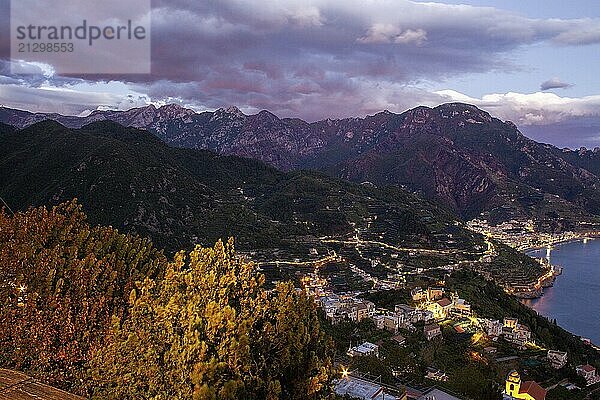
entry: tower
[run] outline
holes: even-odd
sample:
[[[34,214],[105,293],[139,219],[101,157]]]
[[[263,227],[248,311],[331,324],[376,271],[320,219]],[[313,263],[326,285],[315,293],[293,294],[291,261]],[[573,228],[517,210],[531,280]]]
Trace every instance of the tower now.
[[[455,290],[455,292],[451,294],[451,301],[454,307],[455,306],[458,304],[459,296],[457,292]]]
[[[521,380],[519,373],[515,369],[508,374],[506,381],[505,393],[516,398],[520,392]]]

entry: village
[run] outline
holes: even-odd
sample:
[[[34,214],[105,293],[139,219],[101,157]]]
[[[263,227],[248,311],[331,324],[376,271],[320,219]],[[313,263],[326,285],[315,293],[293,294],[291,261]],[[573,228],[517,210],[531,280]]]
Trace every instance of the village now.
[[[545,388],[535,381],[521,381],[521,372],[512,368],[506,376],[505,387],[501,389],[505,399],[545,400],[547,391],[559,386],[569,391],[581,390],[582,381],[586,387],[600,383],[600,377],[593,366],[586,364],[570,366],[568,353],[559,349],[545,349],[534,340],[531,329],[511,315],[507,315],[501,320],[478,315],[473,311],[472,306],[455,291],[448,291],[441,281],[439,286],[413,287],[409,292],[409,301],[384,308],[365,298],[364,293],[335,293],[316,270],[301,279],[302,289],[312,298],[332,326],[351,323],[358,324],[368,321],[373,324],[377,331],[389,334],[384,344],[379,334],[372,335],[378,340],[362,340],[348,343],[348,348],[336,361],[343,375],[336,383],[335,390],[338,395],[359,399],[382,399],[452,400],[465,398],[446,388],[450,374],[434,364],[422,365],[423,375],[419,382],[413,378],[408,378],[405,373],[409,369],[392,371],[396,382],[383,382],[376,372],[353,367],[356,363],[361,366],[363,360],[380,360],[386,357],[381,347],[391,345],[415,355],[420,344],[438,346],[447,341],[452,341],[458,338],[468,338],[468,349],[470,360],[488,365],[492,363],[515,365],[521,354],[528,358],[535,353],[535,362],[557,371],[572,368],[573,374],[581,378],[578,382],[563,380]],[[505,352],[508,347],[510,355],[500,354],[502,348]]]
[[[553,233],[541,232],[537,230],[533,220],[514,220],[506,221],[496,225],[490,224],[486,219],[474,219],[466,222],[467,227],[471,230],[495,239],[516,249],[522,251],[539,248],[547,248],[557,244],[580,239],[586,240],[592,237],[598,236],[599,232],[582,227],[583,232],[566,231],[558,233]]]
[[[520,298],[533,298],[540,297],[543,293],[543,289],[552,285],[554,281],[562,272],[562,267],[554,265],[549,262],[549,255],[553,245],[576,240],[586,241],[598,235],[597,231],[586,230],[585,233],[568,231],[557,233],[540,232],[536,227],[533,220],[509,220],[496,225],[491,224],[486,220],[474,219],[466,222],[466,227],[472,231],[484,235],[488,244],[493,247],[493,241],[506,245],[524,253],[534,249],[546,249],[546,258],[539,258],[535,260],[538,264],[537,268],[523,268],[507,271],[506,280],[501,282],[506,292]],[[491,276],[494,268],[480,271]]]

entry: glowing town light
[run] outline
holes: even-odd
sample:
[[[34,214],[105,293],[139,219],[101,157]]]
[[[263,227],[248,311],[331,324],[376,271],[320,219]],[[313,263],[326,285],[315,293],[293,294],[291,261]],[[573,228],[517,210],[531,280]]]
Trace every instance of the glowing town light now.
[[[347,368],[343,366],[341,367],[342,371],[342,378],[343,378],[347,379],[349,375],[349,372]]]

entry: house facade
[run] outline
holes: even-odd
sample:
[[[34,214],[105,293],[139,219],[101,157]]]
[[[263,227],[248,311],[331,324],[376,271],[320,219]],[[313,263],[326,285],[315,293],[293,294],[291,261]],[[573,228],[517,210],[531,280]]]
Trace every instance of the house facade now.
[[[558,369],[562,368],[567,364],[568,358],[567,352],[563,352],[555,350],[549,350],[547,354],[547,357],[548,361],[553,368]]]
[[[427,340],[430,341],[438,337],[441,337],[442,335],[441,329],[439,325],[437,324],[430,324],[424,326],[424,333]]]
[[[583,377],[586,381],[588,386],[592,385],[596,383],[600,382],[600,377],[597,373],[596,368],[588,364],[584,365],[580,365],[576,367],[577,374]]]

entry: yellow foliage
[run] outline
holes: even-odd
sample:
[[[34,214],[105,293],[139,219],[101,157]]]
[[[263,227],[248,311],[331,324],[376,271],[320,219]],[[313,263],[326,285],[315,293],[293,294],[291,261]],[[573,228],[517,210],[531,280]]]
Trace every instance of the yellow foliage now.
[[[148,279],[139,284],[139,293],[127,318],[114,325],[105,347],[99,349],[92,361],[95,397],[105,399],[285,399],[317,399],[325,396],[330,375],[330,344],[321,331],[314,304],[303,294],[298,294],[292,284],[279,284],[271,294],[263,288],[264,278],[257,273],[253,264],[241,261],[235,254],[233,240],[225,244],[219,242],[212,248],[197,247],[188,254],[180,252],[168,266],[163,280],[155,282]]]

